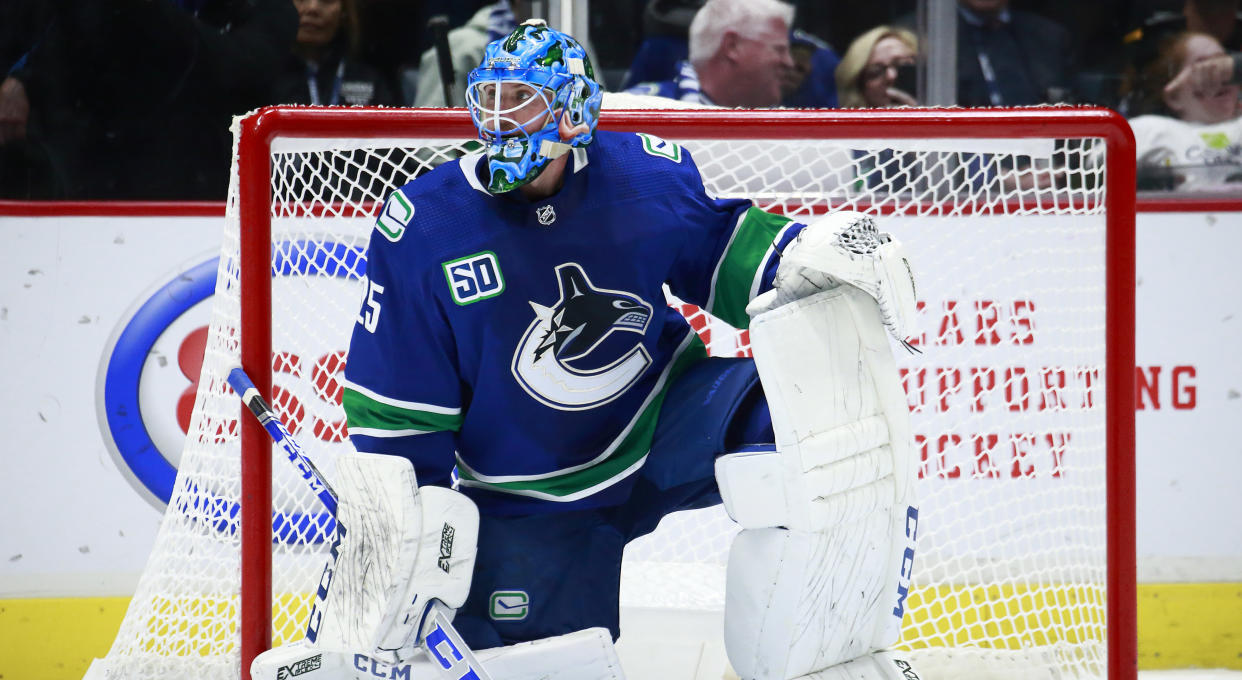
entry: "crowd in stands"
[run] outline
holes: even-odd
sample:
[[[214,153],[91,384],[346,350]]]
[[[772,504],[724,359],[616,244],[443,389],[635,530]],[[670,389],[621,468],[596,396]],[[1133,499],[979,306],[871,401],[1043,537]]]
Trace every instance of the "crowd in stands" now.
[[[478,63],[484,47],[548,4],[522,0],[5,0],[0,13],[0,199],[222,200],[226,194],[233,116],[265,105],[388,106],[463,106],[466,74]],[[1091,104],[1114,108],[1130,119],[1138,141],[1139,189],[1222,189],[1242,179],[1242,127],[1239,123],[1238,53],[1242,51],[1242,0],[956,0],[957,106],[1019,106],[1054,103]],[[613,0],[590,3],[588,49],[604,89],[726,107],[868,108],[918,105],[917,65],[926,49],[917,31],[920,0]],[[441,63],[434,25],[447,26],[448,63]]]

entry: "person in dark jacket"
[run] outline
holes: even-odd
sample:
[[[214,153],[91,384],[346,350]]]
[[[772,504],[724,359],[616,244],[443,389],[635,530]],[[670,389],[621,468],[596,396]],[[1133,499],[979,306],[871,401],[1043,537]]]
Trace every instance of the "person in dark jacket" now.
[[[297,28],[296,13],[288,0],[66,0],[56,3],[46,31],[0,85],[0,146],[27,144],[44,150],[51,176],[44,195],[23,198],[222,200],[226,197],[232,144],[230,129],[232,116],[274,102],[273,87],[283,56],[291,49]],[[0,194],[12,195],[14,187],[0,186]]]
[[[401,103],[392,84],[376,69],[359,58],[361,28],[356,0],[292,0],[299,16],[296,44],[284,62],[284,68],[277,89],[279,102],[291,104],[396,106]]]
[[[1070,101],[1075,68],[1071,36],[1066,28],[1037,14],[1009,8],[1009,0],[958,0],[957,52],[958,74],[957,103],[962,106],[1018,106]]]

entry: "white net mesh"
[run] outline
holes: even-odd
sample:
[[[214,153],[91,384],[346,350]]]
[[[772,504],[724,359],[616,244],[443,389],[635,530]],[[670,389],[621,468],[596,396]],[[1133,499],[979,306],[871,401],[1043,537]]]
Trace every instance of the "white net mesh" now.
[[[880,215],[880,227],[904,241],[917,275],[920,315],[915,343],[924,353],[899,357],[922,457],[920,542],[903,643],[912,647],[978,648],[1003,652],[1030,651],[1065,676],[1098,677],[1105,667],[1105,212],[1103,142],[1098,139],[970,139],[962,127],[945,126],[946,139],[840,141],[827,119],[814,139],[768,139],[769,126],[751,124],[741,139],[713,140],[721,130],[711,127],[674,139],[692,153],[713,195],[752,197],[762,208],[804,219],[845,207]],[[273,403],[309,455],[330,479],[336,457],[347,451],[339,379],[362,292],[359,279],[374,215],[389,192],[420,173],[474,149],[429,127],[420,138],[359,140],[276,136],[271,149]],[[240,222],[236,163],[210,333],[194,415],[174,494],[150,560],[105,667],[116,677],[239,678],[239,401],[225,386],[227,369],[238,363]],[[675,514],[627,550],[622,589],[622,606],[713,609],[723,607],[724,560],[735,528],[719,508]],[[300,639],[326,552],[326,515],[295,472],[278,454],[273,463],[273,645]],[[682,305],[714,355],[745,355],[746,335]],[[373,136],[385,118],[358,113],[358,128]]]

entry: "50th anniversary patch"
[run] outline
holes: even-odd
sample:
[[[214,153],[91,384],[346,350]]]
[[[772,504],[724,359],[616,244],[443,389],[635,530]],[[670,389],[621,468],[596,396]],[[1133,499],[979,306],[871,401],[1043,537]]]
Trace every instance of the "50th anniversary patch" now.
[[[443,263],[442,264],[453,300],[457,305],[465,305],[498,296],[504,291],[505,283],[496,255],[490,251],[485,251]]]

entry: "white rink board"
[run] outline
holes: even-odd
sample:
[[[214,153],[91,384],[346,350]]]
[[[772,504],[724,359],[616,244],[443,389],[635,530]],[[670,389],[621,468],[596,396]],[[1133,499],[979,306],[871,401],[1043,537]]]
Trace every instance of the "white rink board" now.
[[[6,386],[1,405],[8,439],[0,457],[0,490],[22,516],[0,535],[0,597],[116,595],[131,591],[152,544],[160,511],[140,489],[101,426],[99,377],[119,327],[157,290],[216,255],[222,217],[0,217],[0,235],[6,244],[0,276],[0,334]],[[1242,251],[1242,215],[1230,213],[1157,213],[1138,216],[1138,364],[1159,379],[1138,414],[1139,580],[1242,580],[1242,502],[1232,487],[1242,475],[1242,454],[1238,429],[1242,368],[1235,349],[1242,343],[1242,305],[1235,295],[1242,285],[1234,254]],[[161,332],[142,364],[140,425],[149,429],[159,456],[175,463],[179,428],[172,403],[190,383],[179,371],[178,354],[199,322],[200,307],[189,307]],[[919,296],[927,302],[921,323],[937,323],[943,300],[958,299],[921,276]],[[928,345],[920,361],[937,366],[951,365],[955,347]],[[907,242],[917,259],[918,231],[894,218],[883,223]],[[1009,310],[1024,294],[999,278],[993,297]],[[1008,347],[987,347],[989,365],[1015,364]],[[935,433],[935,409],[915,414],[917,427]],[[968,408],[972,395],[968,387],[949,398],[949,409]],[[1038,238],[1004,257],[1038,256]],[[1050,463],[1051,448],[1029,458],[1039,471]],[[970,218],[991,221],[997,229],[1014,229],[1013,219]],[[1044,323],[1039,300],[1035,300],[1036,343]],[[977,480],[1003,493],[1007,479]],[[335,349],[306,347],[306,356],[316,358]],[[1035,412],[1030,430],[1040,433],[1042,415]],[[946,451],[947,470],[957,463],[951,448]],[[972,481],[949,478],[939,483],[953,485]],[[1036,475],[1035,483],[1065,481]],[[724,551],[725,540],[711,549]]]

